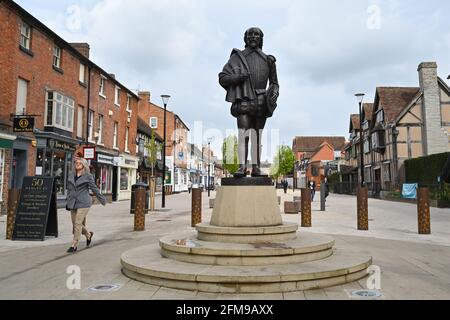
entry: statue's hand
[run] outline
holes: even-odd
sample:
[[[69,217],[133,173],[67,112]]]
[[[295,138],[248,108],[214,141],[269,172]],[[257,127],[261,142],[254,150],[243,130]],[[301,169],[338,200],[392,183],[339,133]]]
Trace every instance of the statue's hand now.
[[[277,100],[279,96],[279,93],[276,91],[275,90],[271,96],[270,95],[270,100],[273,105],[277,103]]]

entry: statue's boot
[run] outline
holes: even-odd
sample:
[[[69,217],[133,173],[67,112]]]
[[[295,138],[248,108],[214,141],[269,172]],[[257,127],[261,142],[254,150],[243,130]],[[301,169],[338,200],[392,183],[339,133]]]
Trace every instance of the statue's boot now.
[[[264,175],[259,167],[260,166],[254,165],[252,169],[252,171],[251,176],[253,177],[257,177],[264,176]]]
[[[234,173],[234,177],[237,178],[241,178],[246,176],[247,174],[247,168],[244,166],[240,166],[240,168]]]

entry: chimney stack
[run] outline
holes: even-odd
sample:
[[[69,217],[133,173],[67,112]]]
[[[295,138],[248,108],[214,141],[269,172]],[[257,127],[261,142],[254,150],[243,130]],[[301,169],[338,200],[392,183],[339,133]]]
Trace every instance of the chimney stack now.
[[[442,129],[441,114],[440,87],[438,83],[437,66],[436,62],[423,62],[418,67],[420,86],[423,96],[422,108],[424,124],[423,137],[424,154],[429,155],[448,152],[448,138]]]
[[[142,100],[146,102],[150,102],[151,93],[148,91],[139,91],[138,94],[139,98]]]
[[[84,56],[89,59],[90,51],[90,47],[88,43],[71,43],[69,44],[73,47],[80,53]]]

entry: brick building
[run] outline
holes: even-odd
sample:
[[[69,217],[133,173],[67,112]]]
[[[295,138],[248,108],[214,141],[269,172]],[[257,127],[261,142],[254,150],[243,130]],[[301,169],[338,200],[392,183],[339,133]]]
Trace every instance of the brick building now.
[[[320,184],[325,174],[325,164],[329,162],[337,160],[342,157],[342,152],[346,143],[345,137],[324,137],[316,136],[314,137],[297,137],[294,139],[292,149],[296,158],[296,162],[294,176],[296,181],[295,184],[296,187],[304,187],[307,181],[316,181],[316,188],[320,188]]]
[[[65,199],[67,175],[72,169],[73,155],[88,138],[90,144],[96,146],[97,156],[91,163],[97,184],[110,200],[128,199],[131,195],[131,185],[135,182],[138,159],[136,155],[137,111],[139,97],[112,76],[89,59],[89,45],[82,43],[68,43],[13,1],[1,1],[0,6],[0,33],[2,37],[0,44],[0,68],[2,72],[0,83],[0,159],[2,194],[2,202],[6,202],[8,188],[21,188],[23,177],[29,175],[56,176],[58,203],[63,204]],[[17,134],[13,133],[11,115],[23,115],[34,116],[34,132]]]
[[[190,153],[190,146],[188,142],[188,135],[189,129],[179,116],[172,111],[166,110],[166,165],[169,170],[166,174],[165,185],[170,186],[174,192],[188,191],[188,183],[190,178],[190,174],[188,166],[188,157]],[[151,102],[151,94],[147,91],[142,91],[138,93],[140,98],[139,105],[139,117],[148,122],[151,128],[155,130],[158,135],[164,138],[164,108],[157,105]]]

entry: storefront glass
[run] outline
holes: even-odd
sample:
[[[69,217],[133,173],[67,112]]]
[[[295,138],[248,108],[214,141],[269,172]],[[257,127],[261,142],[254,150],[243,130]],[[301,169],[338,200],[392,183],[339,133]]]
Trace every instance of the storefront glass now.
[[[68,173],[72,171],[73,166],[72,159],[72,153],[67,151],[61,150],[41,149],[37,149],[36,168],[36,175],[51,176],[55,177],[55,183],[57,195],[66,195],[66,185],[67,177]]]
[[[104,165],[100,165],[96,166],[95,174],[96,182],[97,187],[99,188],[101,192],[105,194],[112,193],[112,184],[113,170],[111,166],[106,165],[102,164]]]
[[[125,168],[121,168],[120,171],[120,189],[121,191],[125,191],[130,190],[129,183],[130,174],[129,173],[129,169]]]
[[[0,201],[2,200],[3,188],[4,173],[5,161],[5,149],[0,148]]]

